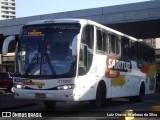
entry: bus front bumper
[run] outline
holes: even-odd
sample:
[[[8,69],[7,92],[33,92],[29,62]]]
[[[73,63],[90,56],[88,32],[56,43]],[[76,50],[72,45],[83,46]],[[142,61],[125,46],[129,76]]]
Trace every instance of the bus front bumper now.
[[[14,93],[14,97],[17,99],[29,99],[44,100],[60,101],[64,102],[62,101],[80,101],[79,95],[77,95],[74,93],[74,89],[66,90],[28,90],[16,88],[13,88]]]

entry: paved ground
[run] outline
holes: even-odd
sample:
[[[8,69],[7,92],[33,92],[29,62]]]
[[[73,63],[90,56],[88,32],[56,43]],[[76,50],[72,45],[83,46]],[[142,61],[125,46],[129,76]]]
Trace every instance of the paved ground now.
[[[0,94],[0,108],[3,112],[6,111],[28,111],[40,111],[45,112],[46,110],[44,106],[41,101],[27,100],[15,100],[12,94]],[[114,101],[110,104],[100,109],[93,110],[91,111],[95,111],[91,114],[94,114],[95,113],[96,115],[101,114],[96,111],[109,111],[122,110],[122,111],[126,109],[131,108],[134,110],[138,110],[139,111],[143,110],[146,111],[150,110],[150,106],[153,105],[160,105],[160,89],[157,89],[156,93],[152,95],[147,95],[145,99],[144,103],[134,103],[132,104],[128,102],[124,101],[119,102],[115,101]],[[106,117],[53,117],[44,117],[42,118],[26,118],[24,119],[31,120],[36,120],[34,119],[43,120],[52,120],[50,119],[59,120],[81,120],[83,119],[88,120],[119,120],[119,118],[111,117],[110,118]],[[59,103],[56,108],[56,111],[66,111],[69,109],[71,109],[73,111],[79,109],[87,112],[92,109],[88,108],[88,104],[87,103],[79,104],[72,104],[71,102],[71,106],[70,108],[70,104],[60,103]],[[160,117],[145,117],[147,118],[141,117],[135,117],[135,119],[133,120],[159,120],[160,118]],[[85,116],[85,114],[84,112],[80,113],[79,111],[78,116]],[[0,118],[0,120],[8,120],[9,118]],[[11,118],[13,120],[17,120],[17,118]],[[23,119],[25,118],[18,118],[18,120]]]
[[[4,110],[12,108],[12,109],[15,108],[19,107],[22,106],[20,107],[24,106],[28,106],[31,105],[29,106],[36,104],[37,101],[31,100],[18,100],[13,98],[15,97],[11,94],[0,94],[0,110]]]

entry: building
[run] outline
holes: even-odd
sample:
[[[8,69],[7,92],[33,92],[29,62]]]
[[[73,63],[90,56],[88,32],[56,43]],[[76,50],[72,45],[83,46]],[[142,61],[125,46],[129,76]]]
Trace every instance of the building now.
[[[15,0],[0,0],[0,20],[11,19],[12,19],[16,17],[16,11]],[[14,53],[7,53],[9,54],[2,56],[0,53],[0,72],[6,72],[8,71],[13,72],[14,68],[13,69],[14,63]],[[0,32],[0,41],[1,39],[2,38],[3,38],[2,34]],[[0,46],[2,46],[1,43]]]
[[[156,38],[156,49],[160,49],[160,38]]]
[[[0,20],[8,19],[12,19],[16,17],[16,13],[15,0],[0,0]]]
[[[156,50],[155,48],[156,52],[156,61],[157,67],[157,71],[160,72],[160,38],[156,38]]]
[[[153,47],[156,48],[156,38],[150,38],[148,39],[143,39],[143,43],[144,42]]]

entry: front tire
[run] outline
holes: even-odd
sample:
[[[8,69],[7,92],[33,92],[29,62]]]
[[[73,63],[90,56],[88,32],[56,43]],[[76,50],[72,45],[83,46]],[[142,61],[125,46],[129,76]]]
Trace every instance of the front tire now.
[[[46,108],[50,110],[53,109],[54,109],[55,105],[56,107],[56,102],[54,101],[43,101],[44,104]]]

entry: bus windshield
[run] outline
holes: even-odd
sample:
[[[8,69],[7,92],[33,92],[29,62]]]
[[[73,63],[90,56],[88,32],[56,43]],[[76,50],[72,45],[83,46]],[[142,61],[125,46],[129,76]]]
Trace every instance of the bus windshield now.
[[[79,33],[80,29],[80,25],[78,24],[52,24],[48,25],[24,26],[21,33],[19,42],[17,50],[16,63],[16,73],[20,75],[31,76],[42,76],[40,77],[44,76],[61,77],[59,76],[67,77],[71,77],[75,76],[76,62],[76,57],[72,55],[72,42],[75,36]]]

